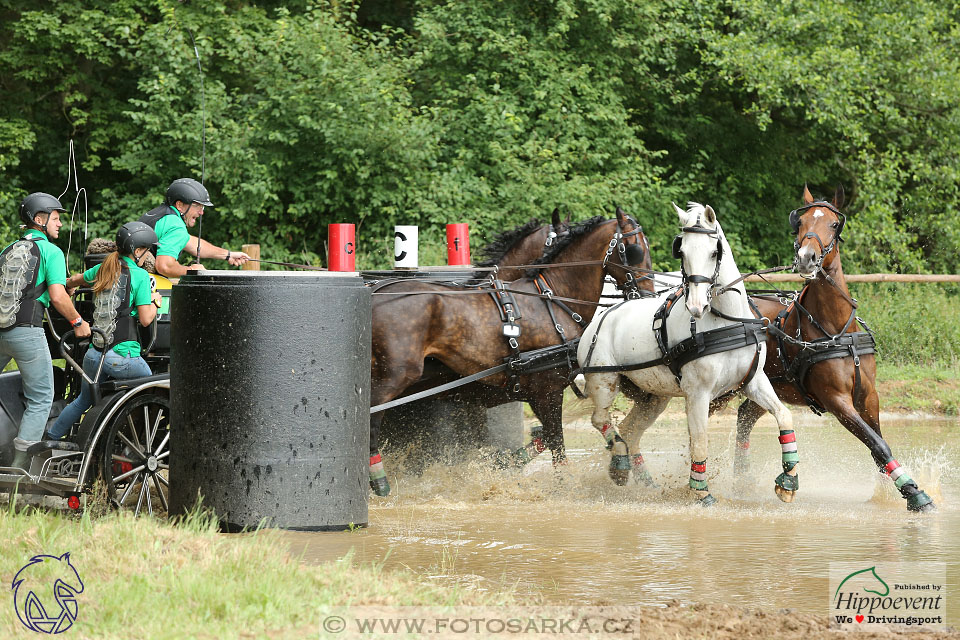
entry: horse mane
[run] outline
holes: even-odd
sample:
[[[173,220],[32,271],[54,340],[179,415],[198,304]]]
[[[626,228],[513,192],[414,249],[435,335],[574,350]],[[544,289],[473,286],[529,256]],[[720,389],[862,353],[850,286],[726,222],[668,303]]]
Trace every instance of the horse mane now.
[[[513,229],[502,232],[486,245],[477,251],[478,256],[484,257],[482,261],[477,263],[477,267],[491,267],[497,264],[511,248],[520,241],[525,238],[541,225],[540,221],[535,218],[524,224]]]
[[[533,262],[533,264],[544,264],[551,263],[557,256],[560,253],[576,240],[590,232],[600,224],[606,222],[608,218],[602,215],[598,215],[579,223],[569,228],[569,234],[558,239],[546,252],[542,257]],[[527,277],[534,277],[539,273],[539,269],[531,269],[526,272]]]

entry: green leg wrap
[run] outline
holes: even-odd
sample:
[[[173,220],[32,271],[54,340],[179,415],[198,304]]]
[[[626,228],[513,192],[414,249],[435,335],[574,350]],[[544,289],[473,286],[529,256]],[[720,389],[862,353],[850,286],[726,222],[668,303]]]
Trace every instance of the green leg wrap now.
[[[798,475],[794,476],[789,475],[785,472],[779,475],[776,479],[776,485],[788,491],[797,491],[799,488],[799,479]]]
[[[921,489],[919,492],[908,497],[907,498],[907,507],[909,511],[927,512],[937,510],[931,498],[923,491]]]
[[[708,484],[706,480],[698,480],[691,478],[689,480],[689,488],[699,491],[708,491]]]

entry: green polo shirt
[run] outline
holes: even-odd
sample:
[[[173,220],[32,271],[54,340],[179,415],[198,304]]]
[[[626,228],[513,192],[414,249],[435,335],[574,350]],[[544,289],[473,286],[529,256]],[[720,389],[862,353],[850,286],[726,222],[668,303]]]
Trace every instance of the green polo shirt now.
[[[37,277],[35,285],[45,282],[48,288],[53,284],[66,285],[66,268],[64,255],[61,249],[49,241],[47,237],[42,231],[35,229],[30,229],[23,234],[22,239],[35,238],[40,254],[40,258],[37,270]],[[49,291],[47,290],[36,299],[45,307],[50,307]]]
[[[172,205],[170,209],[177,215],[167,215],[156,222],[155,229],[158,239],[158,247],[157,256],[163,255],[173,257],[176,261],[191,238],[181,214]]]
[[[137,306],[141,305],[152,304],[152,293],[149,273],[137,266],[133,260],[126,256],[121,257],[128,267],[131,279],[130,292],[131,315],[135,318],[137,317]],[[139,357],[141,353],[141,346],[138,341],[132,340],[119,343],[112,348],[118,354],[125,357]],[[92,284],[95,280],[101,265],[97,265],[83,273],[83,278],[86,283]]]

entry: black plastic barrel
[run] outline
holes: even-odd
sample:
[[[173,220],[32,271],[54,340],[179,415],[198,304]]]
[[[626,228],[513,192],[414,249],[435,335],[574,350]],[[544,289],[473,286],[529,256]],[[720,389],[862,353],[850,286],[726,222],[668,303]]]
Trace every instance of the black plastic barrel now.
[[[337,530],[367,524],[370,362],[370,292],[357,275],[339,273],[209,271],[183,277],[173,289],[171,328],[171,515],[191,510],[200,494],[204,508],[212,508],[227,531],[257,526],[264,519],[267,526],[296,530]]]

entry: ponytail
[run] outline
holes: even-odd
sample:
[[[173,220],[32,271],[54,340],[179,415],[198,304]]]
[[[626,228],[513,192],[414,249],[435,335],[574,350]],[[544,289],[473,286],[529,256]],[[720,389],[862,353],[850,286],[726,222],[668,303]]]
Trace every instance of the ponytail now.
[[[97,273],[93,286],[93,290],[94,294],[98,294],[103,291],[112,288],[119,277],[121,269],[120,255],[118,251],[114,251],[105,259]]]

